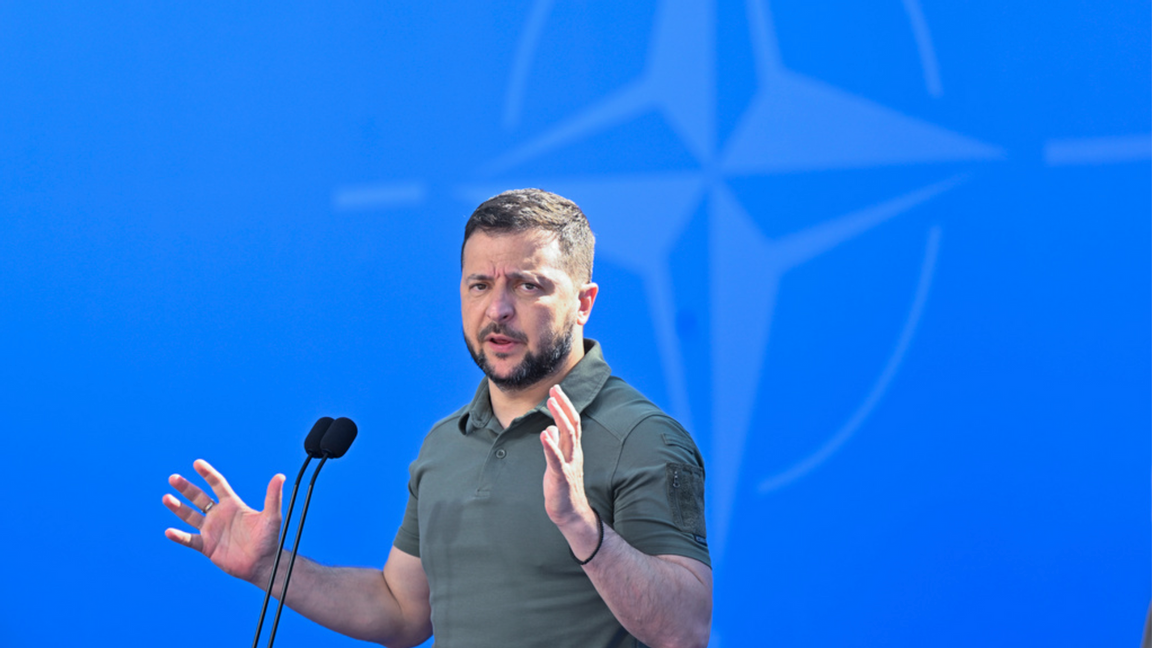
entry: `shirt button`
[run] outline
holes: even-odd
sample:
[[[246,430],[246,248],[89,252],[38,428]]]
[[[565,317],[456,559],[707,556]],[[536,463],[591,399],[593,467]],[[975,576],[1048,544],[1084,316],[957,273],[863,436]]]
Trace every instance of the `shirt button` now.
[[[504,459],[507,453],[504,448],[501,448],[496,451],[495,456],[499,459]]]

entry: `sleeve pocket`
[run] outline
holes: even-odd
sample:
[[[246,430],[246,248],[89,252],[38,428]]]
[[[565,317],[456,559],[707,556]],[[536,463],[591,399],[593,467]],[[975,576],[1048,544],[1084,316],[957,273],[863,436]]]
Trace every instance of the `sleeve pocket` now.
[[[704,513],[704,469],[698,466],[669,462],[666,466],[667,478],[667,493],[675,524],[681,531],[691,534],[701,541],[706,537],[706,531]]]

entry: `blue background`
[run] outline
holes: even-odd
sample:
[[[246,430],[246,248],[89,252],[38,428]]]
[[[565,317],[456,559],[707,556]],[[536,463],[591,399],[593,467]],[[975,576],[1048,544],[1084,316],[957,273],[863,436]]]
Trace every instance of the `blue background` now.
[[[709,530],[716,576],[713,646],[1134,646],[1150,602],[1150,206],[1152,11],[1147,1],[976,2],[640,2],[370,3],[5,3],[0,6],[0,387],[12,453],[3,475],[0,646],[244,644],[249,639],[262,595],[162,536],[175,519],[160,503],[168,475],[206,457],[255,505],[273,472],[296,473],[304,434],[318,415],[349,415],[361,425],[360,440],[320,481],[303,543],[304,553],[334,564],[382,565],[403,510],[408,465],[429,425],[469,398],[479,377],[461,343],[457,291],[461,225],[478,201],[505,188],[542,185],[582,204],[600,238],[595,274],[602,291],[587,333],[601,340],[613,369],[690,425],[709,466]],[[340,646],[355,643],[288,613],[278,645]]]

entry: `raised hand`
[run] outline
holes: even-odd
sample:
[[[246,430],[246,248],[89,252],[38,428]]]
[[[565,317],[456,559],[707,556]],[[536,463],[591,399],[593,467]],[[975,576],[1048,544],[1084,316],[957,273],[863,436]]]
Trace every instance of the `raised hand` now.
[[[546,510],[551,520],[560,527],[591,521],[596,522],[585,495],[583,471],[583,455],[581,443],[581,429],[579,413],[558,384],[550,390],[547,404],[556,423],[540,433],[547,464],[543,482]]]
[[[282,474],[275,475],[268,485],[263,512],[253,509],[243,502],[220,473],[203,459],[193,463],[195,471],[208,483],[216,497],[217,501],[182,476],[175,474],[169,478],[169,484],[194,505],[190,507],[172,494],[165,494],[162,503],[181,519],[200,533],[191,533],[171,527],[165,531],[166,537],[203,554],[228,574],[263,586],[267,579],[276,550],[281,519],[282,488],[285,478]]]

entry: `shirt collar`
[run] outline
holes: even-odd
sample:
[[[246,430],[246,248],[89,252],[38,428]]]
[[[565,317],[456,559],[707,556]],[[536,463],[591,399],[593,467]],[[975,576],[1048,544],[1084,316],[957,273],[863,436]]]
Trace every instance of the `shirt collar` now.
[[[611,375],[611,369],[604,359],[601,347],[597,341],[586,337],[584,341],[584,356],[563,379],[560,384],[578,412],[582,412],[595,398]],[[466,413],[457,421],[462,434],[468,434],[488,426],[494,415],[491,406],[488,379],[484,378],[480,383]],[[551,419],[551,413],[547,407],[545,398],[530,412],[540,412]]]

